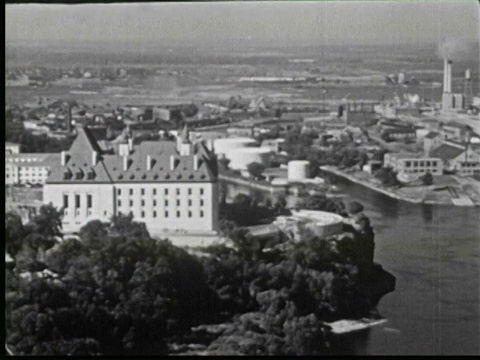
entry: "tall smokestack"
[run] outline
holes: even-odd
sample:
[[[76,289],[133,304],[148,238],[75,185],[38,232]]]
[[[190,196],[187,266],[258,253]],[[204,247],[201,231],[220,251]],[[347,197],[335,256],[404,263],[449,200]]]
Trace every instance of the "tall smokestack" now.
[[[445,58],[444,63],[444,85],[443,83],[444,89],[444,93],[451,93],[451,69],[452,61]]]
[[[67,112],[66,116],[67,124],[67,130],[70,134],[72,130],[71,126],[72,118],[72,112],[71,105],[69,104],[67,104]]]

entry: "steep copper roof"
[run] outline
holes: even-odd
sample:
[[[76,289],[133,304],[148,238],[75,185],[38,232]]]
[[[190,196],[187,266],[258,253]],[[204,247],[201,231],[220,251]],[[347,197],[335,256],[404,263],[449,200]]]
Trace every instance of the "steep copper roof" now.
[[[66,166],[61,166],[61,160],[53,167],[47,183],[94,183],[98,182],[106,183],[153,182],[207,182],[216,181],[218,172],[215,156],[201,143],[192,145],[192,155],[182,157],[177,150],[175,142],[165,141],[145,141],[135,147],[127,157],[116,155],[104,154],[87,128],[80,128],[76,139],[68,152]],[[98,153],[97,163],[93,165],[94,150]],[[197,160],[197,166],[196,171],[194,164]],[[149,158],[150,167],[146,164]]]

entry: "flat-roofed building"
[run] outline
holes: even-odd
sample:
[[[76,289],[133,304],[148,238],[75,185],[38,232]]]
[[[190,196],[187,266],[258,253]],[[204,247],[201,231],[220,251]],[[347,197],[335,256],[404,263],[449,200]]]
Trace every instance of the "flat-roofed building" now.
[[[395,172],[400,173],[416,175],[421,176],[428,172],[429,172],[433,175],[441,175],[443,172],[443,165],[442,160],[438,157],[425,157],[421,154],[403,153],[386,153],[384,157],[384,167],[391,167]]]
[[[60,158],[60,154],[44,153],[25,153],[21,154],[5,154],[5,182],[7,185],[28,184],[45,184],[51,168]]]
[[[20,144],[10,143],[12,142],[6,142],[5,145],[5,154],[19,154],[20,152]]]

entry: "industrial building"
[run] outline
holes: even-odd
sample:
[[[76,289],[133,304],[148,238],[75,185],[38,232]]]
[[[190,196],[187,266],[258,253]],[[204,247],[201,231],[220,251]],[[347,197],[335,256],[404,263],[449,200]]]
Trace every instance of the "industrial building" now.
[[[313,236],[324,238],[340,234],[343,230],[344,221],[343,217],[333,213],[321,211],[309,210],[301,210],[297,211],[292,211],[292,215],[286,216],[278,216],[272,224],[247,227],[249,235],[255,238],[268,237],[274,236],[280,233],[286,234],[294,241],[301,241]]]
[[[460,110],[465,108],[465,98],[464,94],[458,93],[452,93],[452,61],[449,59],[444,59],[444,74],[443,83],[442,106],[442,110]],[[465,76],[469,75],[469,71]]]
[[[69,151],[64,151],[54,165],[43,189],[44,203],[52,203],[56,208],[63,209],[62,229],[66,232],[75,232],[91,220],[109,221],[113,215],[132,214],[135,221],[143,222],[152,236],[162,236],[166,233],[179,232],[190,234],[214,234],[218,227],[218,198],[217,165],[216,157],[202,142],[192,143],[189,139],[188,130],[184,129],[177,141],[145,141],[135,146],[132,141],[120,145],[116,154],[110,154],[103,152],[87,128],[79,128],[77,136]]]
[[[436,156],[428,157],[419,154],[403,153],[386,153],[384,157],[384,167],[389,167],[399,174],[401,173],[409,175],[415,175],[420,176],[429,172],[433,175],[441,175],[443,172],[443,166],[442,159]]]
[[[224,156],[230,161],[228,166],[234,170],[246,170],[249,164],[254,163],[258,163],[264,165],[265,167],[269,166],[270,162],[273,152],[270,148],[266,147],[246,147],[242,148],[238,148],[230,150]]]
[[[480,154],[473,149],[471,144],[467,144],[467,146],[460,144],[456,145],[450,142],[442,144],[431,152],[433,157],[434,156],[441,159],[445,170],[454,172],[460,175],[473,175],[476,171],[480,171]]]
[[[368,126],[373,125],[377,123],[377,116],[373,104],[358,103],[351,103],[347,105],[345,112],[345,117],[347,125],[358,126]]]

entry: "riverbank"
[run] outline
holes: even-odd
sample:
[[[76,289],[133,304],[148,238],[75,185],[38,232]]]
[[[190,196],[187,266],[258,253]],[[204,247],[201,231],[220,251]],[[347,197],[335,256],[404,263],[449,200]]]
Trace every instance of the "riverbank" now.
[[[352,182],[368,188],[374,191],[385,195],[391,198],[415,204],[447,205],[460,206],[479,206],[480,204],[478,197],[469,196],[464,190],[461,183],[454,179],[443,186],[425,186],[405,187],[397,190],[392,188],[386,188],[382,185],[376,182],[374,183],[368,178],[369,174],[362,172],[357,172],[350,174],[333,166],[322,166],[321,170],[327,173],[344,178]],[[455,197],[451,194],[453,192],[449,189],[454,189]]]

